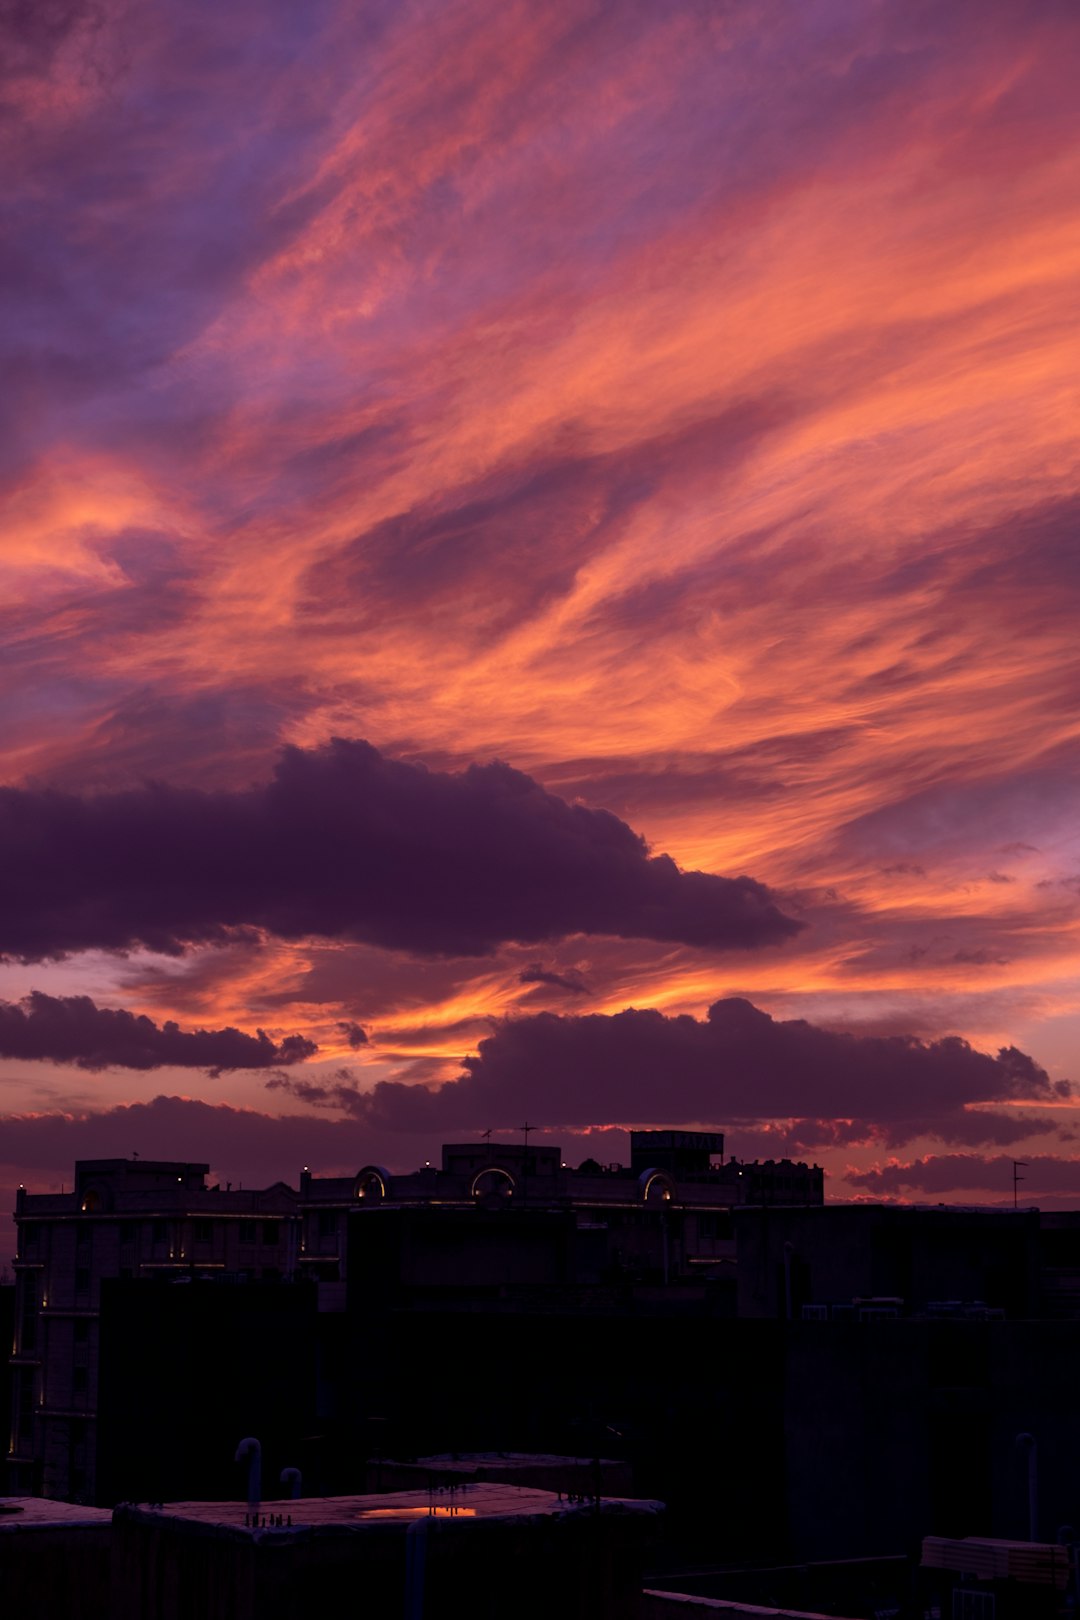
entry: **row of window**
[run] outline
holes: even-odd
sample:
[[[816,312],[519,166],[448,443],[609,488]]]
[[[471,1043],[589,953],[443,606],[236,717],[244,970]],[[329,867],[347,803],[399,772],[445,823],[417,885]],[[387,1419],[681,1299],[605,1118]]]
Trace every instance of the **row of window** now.
[[[270,1246],[279,1244],[281,1223],[277,1220],[242,1219],[235,1223],[240,1243]],[[21,1252],[25,1257],[37,1251],[40,1237],[39,1223],[24,1223],[21,1228]],[[192,1234],[194,1243],[210,1243],[214,1239],[216,1223],[210,1219],[200,1218],[192,1221]],[[149,1223],[151,1243],[162,1245],[170,1241],[170,1229],[175,1230],[177,1223],[162,1219],[156,1219]],[[122,1244],[129,1245],[134,1242],[139,1223],[135,1221],[120,1222],[120,1236]],[[77,1250],[89,1251],[92,1229],[85,1228],[77,1232]]]

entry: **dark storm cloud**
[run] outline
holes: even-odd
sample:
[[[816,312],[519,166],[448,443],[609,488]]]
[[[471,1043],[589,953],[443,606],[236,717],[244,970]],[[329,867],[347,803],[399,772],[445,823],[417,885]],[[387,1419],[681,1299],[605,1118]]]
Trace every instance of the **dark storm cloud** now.
[[[82,797],[50,790],[0,789],[0,918],[0,951],[29,961],[94,947],[122,949],[140,944],[165,952],[226,938],[229,930],[255,928],[290,940],[311,935],[356,940],[415,952],[481,954],[508,940],[532,942],[579,932],[675,941],[719,949],[764,946],[788,939],[800,926],[781,914],[764,888],[752,880],[681,871],[668,856],[650,856],[643,840],[613,814],[568,804],[509,766],[496,763],[449,775],[390,760],[364,742],[337,740],[318,750],[286,749],[270,784],[230,794],[150,785],[136,791]]]
[[[377,1129],[459,1129],[529,1115],[551,1127],[623,1123],[667,1125],[780,1119],[792,1122],[794,1139],[826,1145],[867,1138],[906,1142],[924,1134],[967,1143],[1016,1140],[1041,1126],[1010,1108],[986,1112],[972,1104],[1054,1101],[1069,1093],[1068,1082],[1053,1082],[1029,1056],[1011,1047],[989,1057],[955,1036],[927,1043],[906,1036],[863,1036],[820,1029],[803,1021],[778,1022],[743,999],[715,1002],[704,1021],[632,1008],[613,1016],[543,1014],[503,1022],[465,1062],[465,1075],[434,1090],[384,1081],[342,1103]]]
[[[267,1068],[297,1062],[314,1055],[318,1048],[308,1039],[294,1034],[275,1044],[261,1029],[254,1037],[231,1027],[212,1030],[183,1031],[172,1020],[160,1026],[147,1017],[122,1009],[100,1008],[87,996],[56,997],[33,991],[19,1004],[0,1002],[0,1057],[76,1064],[81,1069],[96,1071],[112,1067],[145,1070],[166,1066],[192,1067],[215,1071]]]

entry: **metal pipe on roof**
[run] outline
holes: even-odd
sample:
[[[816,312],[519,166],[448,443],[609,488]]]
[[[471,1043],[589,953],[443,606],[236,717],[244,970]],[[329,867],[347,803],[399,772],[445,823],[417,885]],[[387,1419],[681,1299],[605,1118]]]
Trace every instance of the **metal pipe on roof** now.
[[[246,1437],[239,1443],[235,1455],[235,1462],[241,1462],[246,1457],[248,1461],[247,1495],[249,1512],[258,1515],[261,1501],[261,1444],[255,1437]]]
[[[1032,1433],[1022,1432],[1016,1436],[1016,1444],[1027,1452],[1028,1494],[1029,1540],[1033,1542],[1038,1541],[1038,1476],[1037,1443]]]

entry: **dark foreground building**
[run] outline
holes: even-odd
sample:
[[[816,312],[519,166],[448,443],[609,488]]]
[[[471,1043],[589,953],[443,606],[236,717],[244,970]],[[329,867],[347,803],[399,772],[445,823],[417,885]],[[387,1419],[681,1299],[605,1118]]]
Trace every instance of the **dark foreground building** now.
[[[95,1431],[97,1495],[102,1503],[208,1498],[228,1499],[243,1481],[233,1457],[238,1439],[250,1434],[260,1438],[268,1481],[277,1482],[283,1469],[295,1466],[306,1474],[309,1489],[319,1488],[315,1408],[318,1318],[314,1285],[307,1283],[234,1283],[222,1281],[116,1281],[102,1284],[100,1314],[101,1368]]]
[[[297,1616],[351,1612],[375,1616],[424,1616],[424,1620],[502,1620],[508,1615],[517,1620],[634,1620],[641,1614],[643,1561],[659,1503],[598,1498],[573,1504],[551,1492],[497,1484],[472,1484],[436,1496],[426,1491],[289,1502],[254,1529],[237,1502],[178,1502],[156,1510],[123,1506],[115,1513],[112,1620],[187,1620],[188,1616],[227,1615],[233,1620],[293,1620]]]

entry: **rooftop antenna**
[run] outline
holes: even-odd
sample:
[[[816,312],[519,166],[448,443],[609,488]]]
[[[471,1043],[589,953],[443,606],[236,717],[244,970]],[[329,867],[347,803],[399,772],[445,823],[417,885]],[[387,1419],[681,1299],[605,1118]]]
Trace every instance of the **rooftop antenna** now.
[[[132,1153],[132,1159],[137,1161],[140,1155],[137,1151],[133,1150]]]
[[[491,1141],[492,1131],[490,1128],[480,1133],[482,1138],[487,1144],[487,1155],[490,1162],[492,1152],[491,1147]]]
[[[1026,1179],[1018,1173],[1023,1168],[1027,1168],[1027,1162],[1012,1160],[1013,1172],[1014,1210],[1018,1208],[1018,1186],[1019,1182]]]
[[[526,1120],[520,1128],[524,1134],[525,1153],[523,1160],[522,1189],[522,1199],[523,1205],[527,1200],[528,1170],[528,1158],[527,1154],[529,1133],[539,1128]]]

